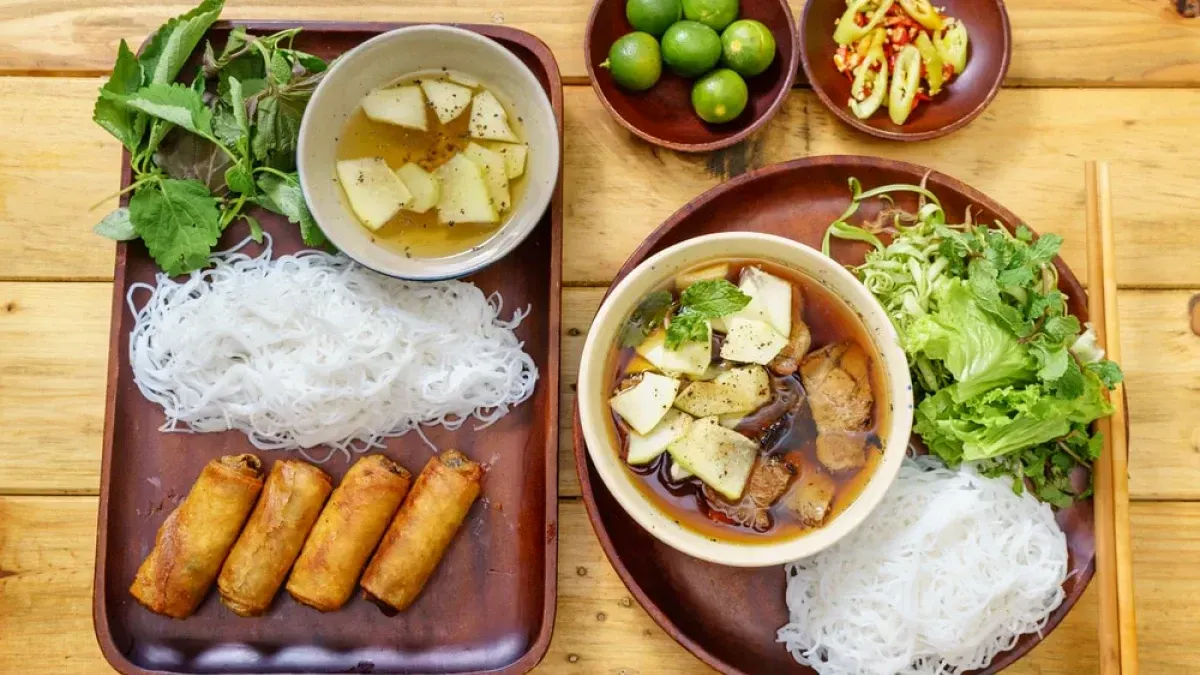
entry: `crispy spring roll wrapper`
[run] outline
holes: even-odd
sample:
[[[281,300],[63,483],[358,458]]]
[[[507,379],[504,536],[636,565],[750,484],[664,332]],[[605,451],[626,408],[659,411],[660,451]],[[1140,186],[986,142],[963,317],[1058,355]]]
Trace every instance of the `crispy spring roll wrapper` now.
[[[167,517],[157,534],[154,547],[139,569],[129,591],[136,599],[152,611],[176,618],[185,618],[193,613],[211,586],[253,507],[263,484],[261,461],[253,454],[225,456],[209,462],[204,468],[183,502]]]
[[[352,466],[323,509],[303,548],[287,582],[287,590],[297,601],[326,612],[338,609],[349,599],[363,569],[411,485],[412,476],[406,469],[382,455],[371,455],[361,459]]]
[[[288,574],[332,490],[332,483],[328,474],[312,465],[296,460],[282,460],[276,462],[267,478],[262,494],[222,568],[218,581],[218,587],[224,604],[240,616],[256,616],[265,613]]]
[[[410,495],[401,507],[362,578],[361,586],[371,596],[397,610],[405,610],[417,598],[437,566],[480,492],[483,468],[455,450],[450,450],[430,460],[417,479]]]

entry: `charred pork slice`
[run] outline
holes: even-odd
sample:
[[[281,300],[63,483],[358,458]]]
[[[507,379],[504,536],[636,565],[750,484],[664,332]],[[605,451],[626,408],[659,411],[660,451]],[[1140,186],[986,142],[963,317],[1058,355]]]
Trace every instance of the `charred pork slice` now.
[[[771,525],[770,507],[784,495],[795,473],[795,469],[788,463],[777,457],[772,456],[759,459],[749,477],[744,495],[736,504],[728,502],[708,486],[704,486],[703,493],[710,508],[736,524],[762,531],[769,529]]]
[[[863,434],[869,422],[874,401],[870,381],[870,367],[867,353],[856,343],[842,342],[825,346],[805,357],[800,367],[802,382],[807,393],[817,431],[817,458],[825,467],[834,472],[860,468],[865,464],[865,438]]]
[[[769,369],[776,375],[786,377],[794,374],[799,367],[801,361],[810,348],[812,342],[810,330],[803,319],[804,309],[804,302],[803,295],[799,288],[793,288],[792,298],[793,306],[791,327],[788,342],[780,352],[768,365]]]

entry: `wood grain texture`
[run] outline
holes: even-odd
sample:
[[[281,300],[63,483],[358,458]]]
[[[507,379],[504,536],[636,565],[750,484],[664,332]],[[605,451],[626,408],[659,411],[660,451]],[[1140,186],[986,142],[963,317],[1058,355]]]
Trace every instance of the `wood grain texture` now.
[[[1200,145],[1182,141],[1194,132],[1194,110],[1200,107],[1200,90],[1003,90],[989,111],[963,131],[937,141],[900,145],[868,138],[839,123],[809,91],[794,91],[778,116],[762,130],[740,144],[712,155],[695,157],[655,148],[633,137],[612,120],[589,87],[567,87],[566,102],[564,279],[569,283],[606,284],[637,244],[675,210],[730,176],[774,162],[812,154],[875,154],[932,166],[990,195],[1041,230],[1066,236],[1065,258],[1084,277],[1082,163],[1087,158],[1112,158],[1119,283],[1124,287],[1200,287],[1200,270],[1190,254],[1195,239],[1184,223],[1194,220],[1192,177],[1200,156]],[[0,78],[0,139],[6,150],[0,161],[0,221],[12,226],[0,242],[0,279],[111,279],[113,246],[89,231],[108,207],[88,213],[87,207],[118,189],[119,146],[89,121],[98,78]],[[61,115],[39,115],[37,111],[53,104],[66,111]],[[36,116],[38,134],[27,133]]]
[[[97,493],[103,425],[111,288],[110,283],[0,283],[0,430],[0,493]]]
[[[0,78],[0,204],[0,219],[4,233],[0,247],[0,278],[47,279],[112,279],[115,245],[91,233],[91,226],[117,205],[116,198],[108,199],[92,212],[88,209],[119,189],[120,145],[90,120],[100,80]]]
[[[1181,142],[1195,125],[1193,111],[1200,106],[1200,91],[1154,90],[1004,90],[980,119],[952,136],[916,144],[900,144],[867,137],[843,125],[808,91],[795,91],[778,116],[757,135],[715,158],[695,158],[657,149],[635,140],[608,117],[590,92],[570,88],[567,93],[567,165],[566,280],[594,282],[607,281],[646,235],[690,199],[728,178],[727,169],[746,170],[805,155],[842,154],[876,155],[926,165],[967,183],[1022,216],[1039,232],[1055,232],[1065,237],[1064,256],[1081,279],[1085,274],[1082,163],[1087,158],[1110,158],[1113,172],[1119,284],[1138,287],[1200,285],[1200,269],[1193,264],[1194,234],[1178,224],[1194,220],[1191,177],[1200,158],[1200,146]]]
[[[1030,85],[1095,84],[1105,86],[1133,86],[1200,83],[1200,24],[1183,19],[1171,6],[1176,0],[1008,0],[1007,6],[1014,32],[1014,56],[1008,82]],[[97,0],[0,0],[0,73],[101,72],[110,69],[118,41],[124,38],[136,44],[165,20],[195,5],[190,1],[115,4]],[[426,0],[416,3],[364,0],[350,10],[344,5],[313,0],[228,0],[225,19],[420,21],[501,23],[532,32],[551,46],[566,78],[578,83],[587,78],[581,45],[592,0]],[[789,1],[797,17],[805,1]]]
[[[0,493],[96,494],[102,438],[104,386],[111,286],[105,283],[40,283],[0,282],[0,429]],[[1200,500],[1200,421],[1193,412],[1200,406],[1200,339],[1190,330],[1189,301],[1194,292],[1124,290],[1119,294],[1124,357],[1131,416],[1131,494],[1134,499]],[[605,290],[598,288],[564,289],[560,391],[560,495],[574,497],[580,494],[570,436],[578,364],[586,334]]]
[[[0,672],[40,674],[113,672],[104,663],[92,633],[90,615],[91,578],[96,502],[92,497],[0,497]],[[699,662],[666,636],[631,598],[603,555],[580,502],[567,500],[560,504],[559,616],[551,649],[535,673],[689,674],[707,672]],[[1189,608],[1200,591],[1200,572],[1192,562],[1200,555],[1200,504],[1162,502],[1134,504],[1132,512],[1143,672],[1152,675],[1186,672],[1200,659],[1200,625],[1190,619]],[[1091,589],[1066,621],[1044,643],[1006,673],[1021,675],[1072,675],[1096,671],[1096,593]]]

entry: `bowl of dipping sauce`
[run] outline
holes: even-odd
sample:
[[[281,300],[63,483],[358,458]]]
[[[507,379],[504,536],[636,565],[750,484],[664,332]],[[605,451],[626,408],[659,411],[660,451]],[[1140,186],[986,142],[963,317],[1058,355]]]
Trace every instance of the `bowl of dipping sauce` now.
[[[521,243],[539,223],[552,198],[560,171],[561,153],[557,122],[549,98],[533,72],[514,54],[492,39],[467,30],[443,25],[417,25],[385,33],[359,45],[336,61],[315,91],[302,119],[298,149],[299,178],[309,209],[327,237],[341,251],[364,266],[393,277],[426,281],[461,277],[477,271],[504,257]]]

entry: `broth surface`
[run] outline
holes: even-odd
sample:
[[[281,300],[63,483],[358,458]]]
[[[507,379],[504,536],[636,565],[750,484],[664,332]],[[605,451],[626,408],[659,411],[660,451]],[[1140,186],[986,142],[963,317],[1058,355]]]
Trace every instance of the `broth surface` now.
[[[676,522],[708,538],[752,543],[797,537],[825,526],[850,506],[870,480],[880,462],[885,441],[877,433],[888,425],[891,402],[885,399],[886,384],[880,358],[859,317],[845,302],[818,282],[779,265],[759,260],[720,259],[703,262],[684,272],[727,262],[731,267],[730,280],[735,282],[743,268],[751,265],[792,284],[794,291],[804,294],[803,318],[813,336],[809,354],[827,345],[842,342],[855,342],[866,352],[870,364],[869,375],[874,400],[868,429],[860,433],[866,440],[866,464],[858,470],[835,473],[824,470],[816,456],[816,429],[798,371],[790,376],[769,375],[776,394],[770,403],[742,420],[735,430],[760,441],[760,459],[777,455],[798,469],[793,486],[809,472],[820,471],[830,475],[838,486],[830,511],[820,526],[805,526],[778,502],[770,508],[771,526],[763,531],[732,523],[711,509],[698,478],[675,482],[669,476],[671,461],[666,451],[647,466],[624,466],[635,475],[638,488]],[[613,388],[628,374],[653,367],[631,348],[616,348],[609,364]],[[781,404],[781,397],[792,395],[806,398],[798,414],[786,413],[784,422],[763,433],[756,423],[761,419],[774,417],[768,409]],[[627,453],[628,427],[616,413],[611,413],[616,443],[623,459]],[[653,290],[673,290],[674,278]]]
[[[469,133],[470,107],[448,124],[442,124],[430,108],[426,110],[428,130],[422,131],[374,121],[368,118],[360,104],[345,123],[336,144],[336,161],[381,156],[394,171],[410,161],[431,172],[467,147],[472,141]],[[467,223],[445,224],[439,222],[436,207],[422,214],[402,210],[377,231],[370,233],[371,241],[407,257],[435,258],[455,255],[478,247],[496,233],[514,211],[524,192],[526,180],[524,175],[509,182],[512,204],[509,210],[500,215],[499,222],[484,224]],[[525,138],[519,118],[511,114],[511,107],[497,90],[483,85],[472,91],[490,90],[509,111],[509,124],[518,137]],[[388,85],[418,84],[423,80],[450,81],[445,76],[435,73],[409,75]],[[491,144],[486,141],[474,141],[486,146]]]

